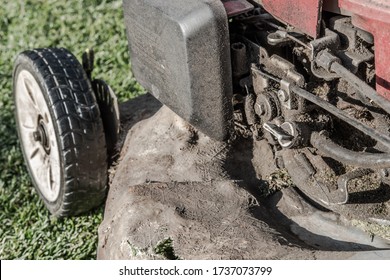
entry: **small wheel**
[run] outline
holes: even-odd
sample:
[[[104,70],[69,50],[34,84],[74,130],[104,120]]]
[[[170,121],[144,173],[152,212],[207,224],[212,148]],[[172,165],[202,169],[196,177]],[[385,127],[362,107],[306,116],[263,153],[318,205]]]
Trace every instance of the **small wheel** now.
[[[89,210],[99,205],[104,199],[106,195],[107,169],[107,159],[105,138],[99,109],[90,83],[82,67],[75,57],[65,49],[46,48],[22,52],[16,59],[13,73],[15,110],[18,133],[24,157],[35,188],[51,213],[57,216],[65,216],[76,215]]]

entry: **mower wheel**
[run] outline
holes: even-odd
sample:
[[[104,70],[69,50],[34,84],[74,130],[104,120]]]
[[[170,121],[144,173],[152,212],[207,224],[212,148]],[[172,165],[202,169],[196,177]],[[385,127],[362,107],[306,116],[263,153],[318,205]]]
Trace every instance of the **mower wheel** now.
[[[66,49],[48,48],[25,51],[16,58],[13,75],[15,110],[17,128],[25,161],[33,183],[40,196],[51,213],[57,216],[65,216],[76,215],[89,210],[99,205],[104,199],[106,195],[107,171],[107,159],[105,137],[99,109],[89,80],[81,65],[73,55]]]

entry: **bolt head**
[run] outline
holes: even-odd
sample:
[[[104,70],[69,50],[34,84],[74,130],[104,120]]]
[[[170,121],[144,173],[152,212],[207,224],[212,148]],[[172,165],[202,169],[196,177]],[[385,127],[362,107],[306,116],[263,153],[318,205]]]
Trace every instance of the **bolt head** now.
[[[262,104],[256,103],[255,106],[255,111],[257,115],[261,116],[266,114],[266,110],[264,104]]]

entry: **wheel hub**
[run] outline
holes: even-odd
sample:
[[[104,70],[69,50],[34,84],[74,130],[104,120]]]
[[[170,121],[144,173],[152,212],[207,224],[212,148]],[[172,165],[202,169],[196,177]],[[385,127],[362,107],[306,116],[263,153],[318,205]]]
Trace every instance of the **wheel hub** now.
[[[33,132],[33,137],[35,141],[39,142],[42,146],[47,155],[51,154],[50,153],[50,142],[49,137],[47,131],[46,125],[42,117],[43,116],[39,116],[37,128],[37,130]]]

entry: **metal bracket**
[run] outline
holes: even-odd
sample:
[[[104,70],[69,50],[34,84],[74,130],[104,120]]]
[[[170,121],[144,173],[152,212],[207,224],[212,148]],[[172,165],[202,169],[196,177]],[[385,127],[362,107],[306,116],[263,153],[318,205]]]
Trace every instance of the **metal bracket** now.
[[[281,80],[280,83],[280,89],[278,92],[278,97],[282,105],[283,106],[288,109],[291,110],[297,109],[297,104],[296,99],[290,88],[291,83],[285,80]]]

